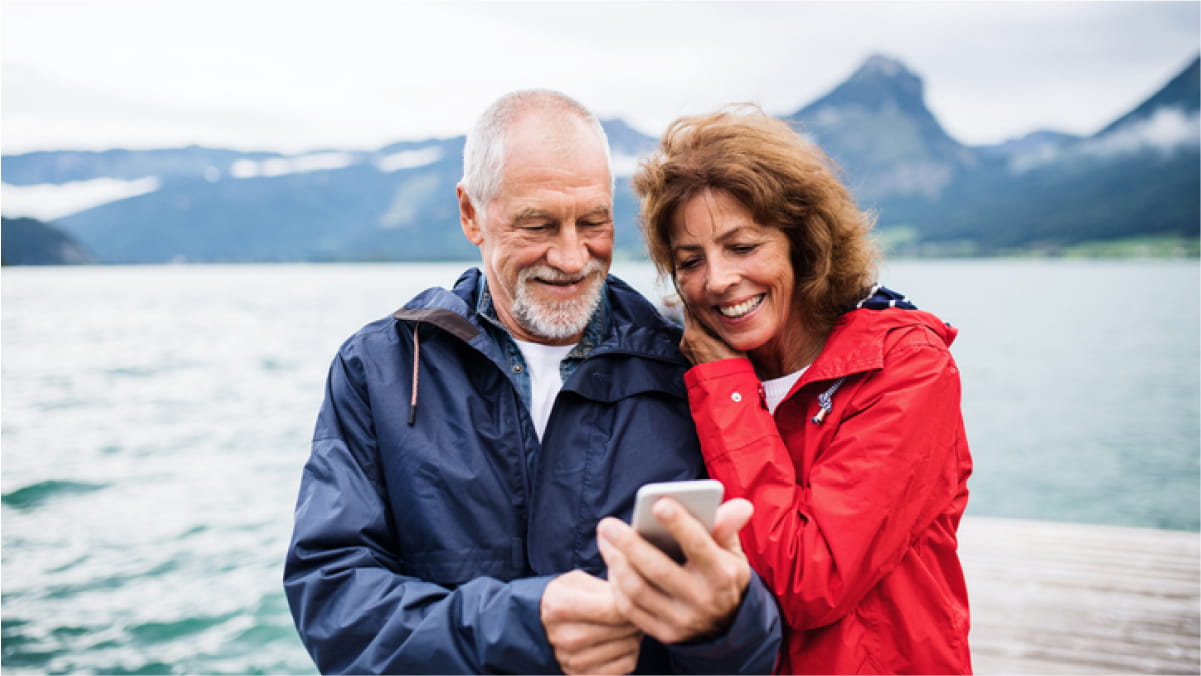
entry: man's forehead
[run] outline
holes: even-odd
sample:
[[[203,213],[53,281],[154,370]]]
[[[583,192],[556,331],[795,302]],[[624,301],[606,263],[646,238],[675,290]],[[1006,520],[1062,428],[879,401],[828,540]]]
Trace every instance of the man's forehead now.
[[[580,157],[587,154],[595,154],[601,157],[607,157],[607,149],[605,141],[590,124],[573,113],[535,110],[526,112],[511,122],[506,131],[504,147],[506,163],[513,154],[536,154]]]

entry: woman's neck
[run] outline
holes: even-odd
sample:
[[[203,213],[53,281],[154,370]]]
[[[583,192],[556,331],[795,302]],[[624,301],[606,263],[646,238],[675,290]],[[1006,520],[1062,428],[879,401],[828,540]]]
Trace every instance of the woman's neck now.
[[[768,380],[781,377],[795,372],[810,365],[822,351],[828,334],[817,335],[801,330],[792,330],[748,354],[759,380]]]

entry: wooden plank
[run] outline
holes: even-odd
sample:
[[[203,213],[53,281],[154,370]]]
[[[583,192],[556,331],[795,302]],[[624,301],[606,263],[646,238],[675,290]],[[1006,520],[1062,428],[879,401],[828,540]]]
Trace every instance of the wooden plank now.
[[[1155,673],[1201,674],[1201,537],[1198,533],[968,516],[959,530],[960,555],[968,585],[972,617],[971,641],[974,667],[977,674],[1028,673],[1052,674]]]

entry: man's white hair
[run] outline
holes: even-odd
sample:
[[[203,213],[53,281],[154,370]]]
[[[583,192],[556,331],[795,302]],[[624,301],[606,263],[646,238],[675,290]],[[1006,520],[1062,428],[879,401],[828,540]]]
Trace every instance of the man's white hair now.
[[[512,92],[501,97],[482,113],[466,137],[463,160],[463,174],[460,184],[469,197],[474,208],[483,217],[486,207],[502,188],[506,136],[511,123],[526,111],[537,110],[574,114],[596,133],[604,146],[609,169],[611,193],[615,184],[610,151],[607,136],[598,118],[590,111],[574,99],[558,91],[546,89],[530,89]]]

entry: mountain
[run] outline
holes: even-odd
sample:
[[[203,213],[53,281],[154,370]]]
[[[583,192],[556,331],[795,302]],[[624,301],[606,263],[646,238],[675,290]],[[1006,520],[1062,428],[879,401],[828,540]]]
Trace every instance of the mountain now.
[[[66,152],[4,156],[5,202],[17,204],[25,193],[47,184],[85,188],[100,181],[111,181],[115,190],[139,182],[153,181],[151,191],[111,201],[55,220],[107,263],[339,260],[448,260],[476,258],[478,251],[462,236],[454,191],[461,174],[462,136],[450,138],[399,142],[371,152],[329,150],[290,156],[273,153],[248,153],[195,147],[146,151]],[[602,122],[610,138],[618,187],[615,202],[617,256],[641,257],[642,243],[635,222],[638,207],[627,183],[638,156],[649,153],[656,142],[617,119]]]
[[[13,185],[60,184],[98,178],[131,179],[154,177],[164,180],[183,178],[212,176],[211,168],[231,165],[240,160],[261,161],[282,156],[269,152],[244,153],[237,151],[190,146],[180,149],[81,151],[45,151],[0,157],[0,170],[6,184]]]
[[[29,218],[0,218],[0,265],[56,265],[93,263],[94,259],[74,239],[55,228],[40,221]]]
[[[827,94],[785,118],[800,132],[809,136],[837,161],[849,178],[849,186],[860,201],[870,205],[888,198],[916,195],[932,198],[940,196],[954,177],[980,163],[977,153],[950,137],[924,103],[924,82],[897,59],[875,54],[869,58],[845,81]]]
[[[997,144],[985,146],[978,146],[974,149],[985,158],[1013,161],[1021,161],[1021,158],[1042,157],[1057,153],[1067,146],[1079,141],[1082,137],[1072,134],[1051,130],[1037,130],[1020,137]]]
[[[825,95],[783,118],[819,143],[839,165],[859,202],[875,212],[882,241],[900,253],[992,254],[1034,249],[1053,250],[1082,242],[1160,235],[1198,239],[1201,134],[1197,59],[1149,97],[1093,135],[1082,137],[1043,130],[994,146],[968,147],[950,136],[926,106],[923,80],[897,59],[876,54]],[[38,215],[37,208],[58,210],[39,214],[75,238],[102,262],[361,260],[473,260],[479,253],[461,234],[454,191],[461,174],[462,137],[402,141],[373,151],[324,150],[295,155],[194,147],[173,149],[27,153],[0,157],[5,215]],[[618,120],[605,120],[615,171],[616,257],[643,258],[645,249],[636,225],[637,205],[627,182],[639,159],[654,149],[656,141]]]
[[[1110,134],[1122,128],[1131,126],[1150,119],[1160,110],[1173,109],[1196,111],[1201,100],[1201,58],[1196,58],[1180,73],[1149,98],[1130,112],[1122,116],[1099,132],[1098,136]]]
[[[1201,102],[1197,97],[1200,61],[1196,59],[1152,96],[1092,136],[1074,140],[1062,137],[1037,152],[1012,154],[1003,164],[988,163],[958,176],[947,188],[941,200],[897,199],[882,207],[881,225],[905,225],[919,230],[923,250],[939,249],[980,253],[1035,248],[1051,250],[1085,242],[1140,237],[1174,237],[1196,239],[1201,222]]]

